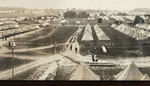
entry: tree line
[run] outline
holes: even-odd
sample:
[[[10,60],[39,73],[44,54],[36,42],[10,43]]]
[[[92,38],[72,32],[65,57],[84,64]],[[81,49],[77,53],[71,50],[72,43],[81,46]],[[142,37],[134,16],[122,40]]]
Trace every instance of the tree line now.
[[[88,18],[90,16],[89,13],[88,13],[84,11],[78,13],[74,11],[68,11],[64,13],[64,17],[67,18]]]

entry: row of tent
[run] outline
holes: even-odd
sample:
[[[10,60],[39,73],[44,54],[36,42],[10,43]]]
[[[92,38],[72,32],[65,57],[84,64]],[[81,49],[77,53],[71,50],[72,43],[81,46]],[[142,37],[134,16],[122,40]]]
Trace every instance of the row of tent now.
[[[135,17],[136,16],[123,16],[126,18],[132,21],[134,21]]]
[[[124,18],[120,16],[112,16],[110,17],[118,21],[124,21]]]
[[[104,33],[100,27],[96,24],[94,27],[94,29],[98,38],[98,40],[110,40],[110,38]]]
[[[27,31],[36,30],[34,29],[39,29],[39,26],[36,24],[32,25],[25,25],[18,27],[20,28],[12,29],[8,30],[0,31],[0,35],[3,36],[9,35],[17,33],[21,33]]]
[[[26,19],[29,19],[29,17],[19,17],[17,18],[0,18],[0,21],[5,22],[11,21],[12,22],[18,21],[22,21]]]
[[[19,28],[19,25],[17,24],[9,24],[1,26],[0,25],[0,30],[6,30],[12,28]]]
[[[109,18],[106,16],[100,16],[100,18],[104,19],[102,20],[107,20],[108,22]]]
[[[135,27],[147,30],[150,30],[150,24],[136,24]]]
[[[92,32],[92,28],[90,24],[87,24],[84,31],[82,39],[82,41],[89,41],[94,40],[93,37]]]
[[[122,24],[118,25],[112,24],[112,26],[111,27],[119,31],[120,32],[125,34],[131,37],[136,39],[137,40],[143,40],[147,39],[150,35],[150,33],[149,32],[142,29],[137,28],[133,27],[130,27],[127,25]]]
[[[17,22],[13,22],[9,21],[11,22],[7,21],[9,22],[0,22],[0,30],[3,30],[13,28],[18,28],[19,26]]]
[[[92,28],[90,24],[87,24],[84,31],[82,39],[82,41],[89,41],[94,40],[93,37],[91,28]],[[110,38],[104,33],[100,27],[96,24],[94,27],[94,29],[98,38],[98,40],[110,40]]]
[[[149,78],[148,74],[143,75],[133,61],[125,68],[125,69],[118,74],[114,76],[114,80],[150,80],[150,76]],[[100,80],[100,79],[99,75],[98,75],[92,71],[89,67],[90,66],[85,65],[87,64],[81,63],[77,68],[72,74],[70,80]]]

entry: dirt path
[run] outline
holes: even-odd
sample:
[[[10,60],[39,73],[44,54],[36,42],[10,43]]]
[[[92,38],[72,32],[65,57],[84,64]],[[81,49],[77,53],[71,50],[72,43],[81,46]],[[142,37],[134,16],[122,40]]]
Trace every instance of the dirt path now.
[[[33,51],[45,49],[52,48],[55,46],[53,45],[49,45],[51,46],[45,46],[33,48],[23,49],[15,49],[14,52],[24,52]],[[6,53],[12,52],[8,49],[4,49],[6,50],[2,50],[0,53],[5,53],[8,52]],[[65,45],[65,43],[61,43],[63,44],[57,44],[56,47],[61,45]]]
[[[46,80],[49,75],[49,74],[53,74],[55,77],[58,65],[56,62],[52,62],[54,63],[50,64],[48,68],[41,77],[40,76],[38,80]]]
[[[14,51],[16,52],[22,52],[33,51],[45,49],[52,48],[55,46],[53,45],[49,45],[51,46],[45,46],[33,48],[25,49],[18,49]],[[63,44],[57,44],[56,47],[61,45],[65,45],[65,43],[61,43]]]
[[[42,36],[38,38],[29,40],[29,42],[37,40],[42,39],[51,35],[56,32],[56,29],[52,29],[52,30],[49,34]]]

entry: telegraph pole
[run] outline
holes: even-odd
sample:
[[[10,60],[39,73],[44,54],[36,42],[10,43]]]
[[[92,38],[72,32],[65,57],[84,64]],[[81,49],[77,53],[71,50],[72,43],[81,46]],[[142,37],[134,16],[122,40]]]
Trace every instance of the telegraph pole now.
[[[11,60],[12,68],[12,81],[14,77],[14,63],[13,65],[14,61],[14,48],[12,48],[12,62]]]
[[[17,44],[13,41],[11,42],[9,42],[9,46],[12,50],[12,58],[11,62],[12,68],[12,81],[14,77],[14,48],[16,45]]]

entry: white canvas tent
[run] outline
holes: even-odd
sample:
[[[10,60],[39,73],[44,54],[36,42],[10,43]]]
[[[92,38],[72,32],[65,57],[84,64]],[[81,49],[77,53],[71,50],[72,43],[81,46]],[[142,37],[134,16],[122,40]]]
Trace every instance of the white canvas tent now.
[[[110,40],[110,38],[104,33],[100,27],[96,24],[94,27],[94,29],[98,38],[98,40]]]
[[[89,24],[87,24],[82,38],[82,41],[87,41],[94,40],[92,34],[91,25]]]
[[[73,74],[72,75],[70,79],[71,80],[100,80],[99,76],[92,71],[88,66],[83,63],[81,63],[77,68]]]
[[[102,46],[102,49],[103,53],[107,53],[107,50],[105,46]]]
[[[117,75],[115,76],[116,80],[141,80],[143,76],[143,75],[139,70],[137,66],[135,65],[133,61],[132,61],[130,65],[128,65],[126,69],[121,72]]]
[[[150,78],[146,73],[142,78],[141,80],[150,80]]]
[[[126,25],[121,24],[121,25],[118,26],[112,25],[112,29],[113,28],[121,32],[122,33],[123,33],[131,37],[136,39],[137,40],[143,40],[148,38],[146,37],[150,37],[148,36],[149,32],[147,32],[142,29],[137,28],[135,28],[140,25],[135,25],[137,26],[134,28],[130,27]],[[142,27],[144,27],[143,25]]]

